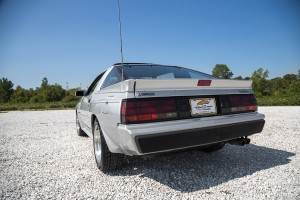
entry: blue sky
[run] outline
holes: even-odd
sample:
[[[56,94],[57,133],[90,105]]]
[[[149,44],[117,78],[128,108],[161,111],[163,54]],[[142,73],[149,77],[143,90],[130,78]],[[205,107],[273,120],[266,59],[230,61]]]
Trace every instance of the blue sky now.
[[[236,76],[251,76],[252,72],[260,67],[270,70],[270,78],[281,76],[288,73],[297,73],[300,67],[300,0],[185,0],[120,0],[122,22],[124,62],[146,62],[184,66],[211,74],[214,64],[226,64]],[[24,1],[14,0],[0,0],[0,77],[6,77],[16,85],[20,85],[25,88],[34,88],[40,86],[43,76],[48,78],[49,84],[58,83],[65,87],[67,81],[70,87],[77,87],[81,84],[86,88],[98,74],[114,63],[120,62],[119,30],[117,0],[28,0]]]

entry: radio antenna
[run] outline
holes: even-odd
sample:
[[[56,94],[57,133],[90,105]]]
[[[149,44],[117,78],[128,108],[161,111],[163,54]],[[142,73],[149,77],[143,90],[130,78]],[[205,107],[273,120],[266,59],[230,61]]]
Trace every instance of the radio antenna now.
[[[119,25],[120,39],[120,43],[121,57],[121,61],[123,67],[123,56],[122,41],[122,35],[121,22],[120,7],[120,0],[118,0],[118,9],[119,21]],[[122,75],[122,80],[123,78],[123,73]]]

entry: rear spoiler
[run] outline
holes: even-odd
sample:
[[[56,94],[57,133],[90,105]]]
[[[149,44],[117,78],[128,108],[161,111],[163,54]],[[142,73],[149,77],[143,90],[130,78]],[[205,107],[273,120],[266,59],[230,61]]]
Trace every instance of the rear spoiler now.
[[[209,86],[198,86],[199,79],[134,79],[136,80],[131,79],[122,82],[122,91],[134,92],[136,97],[147,96],[165,96],[169,95],[173,96],[184,95],[202,95],[225,94],[248,94],[253,93],[252,88],[252,80],[238,80],[216,79],[212,79]]]
[[[225,80],[221,79],[211,80],[211,82],[210,86],[198,86],[198,79],[169,79],[165,80],[155,79],[157,80],[149,79],[145,80],[141,79],[137,79],[139,80],[136,80],[136,85],[135,90],[137,91],[150,90],[154,91],[159,90],[173,90],[184,89],[182,90],[191,89],[197,89],[195,90],[206,89],[227,88],[240,88],[247,89],[251,88],[252,82],[253,81],[243,80]]]

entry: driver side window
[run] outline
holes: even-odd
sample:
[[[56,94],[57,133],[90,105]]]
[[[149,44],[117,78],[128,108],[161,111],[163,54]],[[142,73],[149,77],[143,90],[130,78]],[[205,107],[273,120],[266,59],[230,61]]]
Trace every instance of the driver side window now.
[[[100,74],[92,83],[89,87],[87,91],[87,95],[90,95],[95,89],[100,79],[101,79],[105,72],[104,72]]]

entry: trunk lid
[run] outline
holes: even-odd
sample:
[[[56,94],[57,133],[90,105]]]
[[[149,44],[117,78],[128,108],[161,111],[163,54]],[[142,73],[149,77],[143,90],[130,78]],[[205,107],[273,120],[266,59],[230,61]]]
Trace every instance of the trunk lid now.
[[[135,81],[134,88],[135,98],[152,97],[180,96],[187,96],[210,95],[235,94],[251,94],[253,93],[251,85],[252,85],[252,81],[242,80],[234,80],[216,79],[212,79],[210,86],[198,86],[198,79],[167,79],[161,80],[157,79],[153,80],[145,79],[137,79]]]

